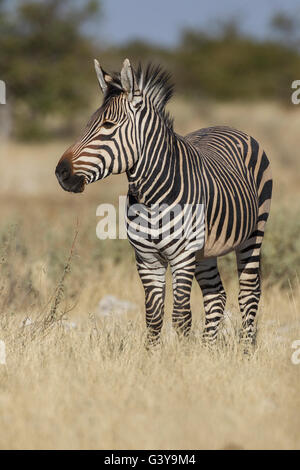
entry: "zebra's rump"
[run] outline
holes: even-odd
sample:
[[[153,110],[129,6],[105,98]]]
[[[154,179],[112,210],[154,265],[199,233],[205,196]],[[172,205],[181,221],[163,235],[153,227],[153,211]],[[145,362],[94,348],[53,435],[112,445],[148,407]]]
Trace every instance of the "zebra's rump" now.
[[[268,159],[262,148],[255,139],[245,133],[229,127],[222,127],[218,126],[198,130],[186,136],[185,140],[196,150],[201,162],[201,185],[205,202],[206,236],[204,251],[204,257],[217,256],[227,253],[247,240],[262,219],[265,223],[269,211],[272,188],[272,181]]]

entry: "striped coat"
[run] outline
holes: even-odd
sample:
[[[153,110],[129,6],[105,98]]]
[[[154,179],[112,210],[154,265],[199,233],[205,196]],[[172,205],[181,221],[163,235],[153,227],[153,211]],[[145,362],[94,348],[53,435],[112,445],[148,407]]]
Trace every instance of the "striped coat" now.
[[[158,342],[163,322],[166,268],[170,265],[173,278],[173,292],[174,296],[173,319],[174,326],[180,335],[188,335],[191,327],[190,297],[192,282],[196,279],[203,293],[205,317],[204,340],[212,344],[216,340],[226,301],[226,294],[222,284],[217,265],[217,257],[232,251],[236,252],[240,287],[239,302],[242,318],[241,340],[248,345],[254,343],[256,334],[255,320],[260,296],[260,255],[265,226],[269,214],[272,188],[272,181],[269,164],[266,154],[256,140],[243,132],[227,127],[213,127],[202,129],[183,137],[174,132],[172,119],[165,110],[165,105],[173,93],[168,74],[155,67],[140,68],[135,73],[127,58],[119,75],[109,75],[96,63],[96,71],[100,86],[104,94],[104,103],[92,117],[82,137],[66,151],[57,165],[56,174],[61,186],[66,190],[76,192],[83,191],[86,185],[114,173],[126,172],[128,179],[127,229],[129,241],[135,249],[137,267],[145,292],[146,316],[149,344]]]

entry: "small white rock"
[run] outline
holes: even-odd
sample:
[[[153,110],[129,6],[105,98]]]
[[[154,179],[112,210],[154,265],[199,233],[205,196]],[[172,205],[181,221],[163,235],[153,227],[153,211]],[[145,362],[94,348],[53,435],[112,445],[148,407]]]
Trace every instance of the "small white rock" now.
[[[104,317],[115,315],[122,315],[128,312],[137,308],[137,305],[129,301],[121,300],[112,295],[107,295],[102,298],[98,304],[96,315]]]
[[[19,326],[21,327],[19,328],[32,325],[34,322],[31,318],[27,317],[27,318],[21,321]]]
[[[67,330],[69,330],[76,329],[77,327],[77,323],[73,321],[69,321],[63,320],[62,323],[63,327]]]

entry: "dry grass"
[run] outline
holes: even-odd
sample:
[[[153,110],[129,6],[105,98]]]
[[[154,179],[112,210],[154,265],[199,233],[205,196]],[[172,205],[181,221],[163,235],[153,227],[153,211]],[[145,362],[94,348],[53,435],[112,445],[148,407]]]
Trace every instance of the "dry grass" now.
[[[197,320],[190,341],[180,343],[171,333],[169,317],[164,328],[162,348],[149,354],[144,348],[144,326],[141,312],[125,318],[97,321],[83,316],[76,330],[67,331],[59,321],[30,339],[36,325],[19,329],[11,318],[2,330],[7,346],[7,368],[1,371],[1,448],[115,448],[120,449],[183,448],[267,448],[276,449],[299,448],[299,420],[300,400],[299,389],[300,367],[291,363],[291,342],[300,336],[300,327],[295,308],[286,295],[274,291],[266,294],[262,309],[257,351],[251,359],[245,358],[240,352],[234,337],[230,337],[231,347],[220,347],[213,353],[208,353],[202,346],[198,336],[202,328]],[[194,310],[201,298],[197,293],[193,298]],[[233,309],[233,324],[238,318],[237,309]],[[99,286],[99,296],[107,293]],[[230,295],[229,304],[235,299]],[[134,289],[130,280],[129,288]]]
[[[203,322],[202,298],[196,284],[192,291],[193,333],[189,341],[178,342],[171,329],[171,293],[169,288],[167,296],[167,312],[161,347],[151,353],[144,349],[143,291],[136,272],[133,253],[126,240],[101,242],[96,237],[96,206],[103,201],[117,203],[117,194],[127,194],[125,177],[115,177],[91,186],[83,195],[70,195],[60,190],[54,176],[54,168],[59,157],[70,142],[28,145],[9,142],[1,144],[0,168],[2,179],[0,190],[1,205],[0,248],[1,277],[0,282],[0,338],[6,342],[7,365],[0,365],[0,448],[90,448],[139,449],[273,448],[300,448],[300,367],[291,363],[292,342],[300,337],[299,301],[299,284],[295,274],[291,289],[281,290],[275,285],[269,288],[267,278],[259,314],[258,348],[252,358],[244,358],[236,340],[240,317],[237,307],[237,281],[226,278],[228,297],[227,309],[232,313],[223,326],[228,345],[220,344],[212,354],[202,347],[200,338]],[[172,106],[178,120],[178,130],[184,132],[215,123],[233,125],[249,132],[262,141],[273,164],[275,186],[273,215],[283,203],[290,209],[298,208],[299,188],[297,181],[300,161],[296,153],[299,115],[271,105],[252,106],[238,105],[206,105],[199,109],[178,101]],[[98,301],[107,294],[136,303],[136,308],[127,315],[97,318]],[[78,220],[79,232],[69,269],[65,269]],[[65,320],[74,320],[78,326],[74,329],[68,329]],[[21,326],[26,316],[35,321],[31,325]]]

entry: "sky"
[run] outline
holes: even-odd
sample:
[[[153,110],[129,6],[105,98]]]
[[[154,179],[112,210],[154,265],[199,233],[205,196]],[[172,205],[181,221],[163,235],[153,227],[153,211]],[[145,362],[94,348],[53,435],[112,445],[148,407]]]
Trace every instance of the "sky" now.
[[[166,46],[175,46],[179,39],[181,31],[185,28],[202,28],[209,29],[213,27],[216,20],[225,21],[233,17],[241,18],[242,31],[260,38],[268,36],[268,25],[271,15],[280,10],[292,14],[296,12],[300,13],[300,0],[174,0],[102,0],[103,14],[99,29],[99,39],[107,44],[121,44],[130,40],[138,39]]]

